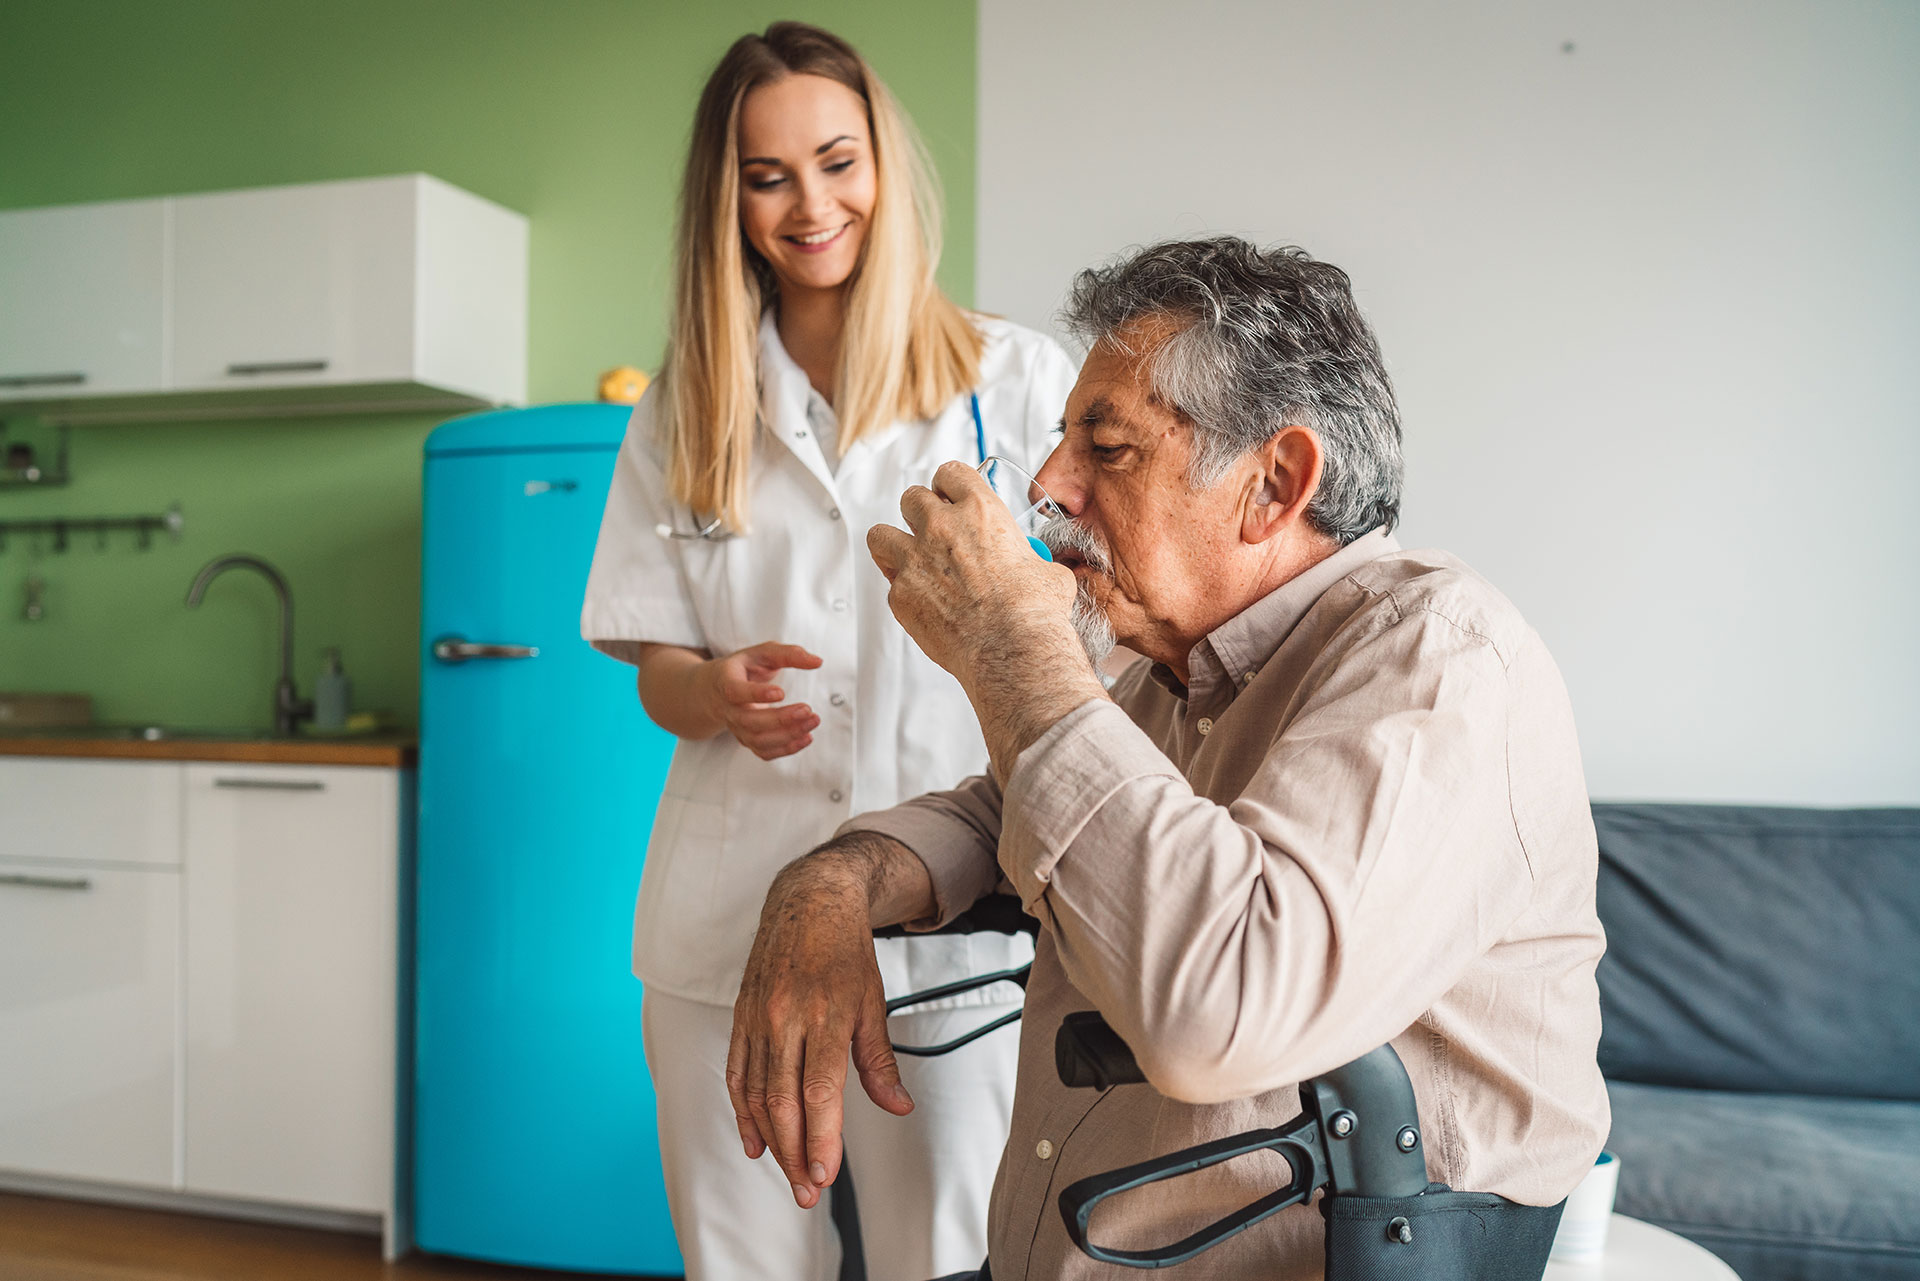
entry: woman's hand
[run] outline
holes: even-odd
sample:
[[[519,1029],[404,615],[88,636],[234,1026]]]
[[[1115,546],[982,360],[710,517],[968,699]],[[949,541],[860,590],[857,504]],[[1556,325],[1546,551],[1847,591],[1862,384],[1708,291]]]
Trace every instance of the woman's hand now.
[[[708,712],[741,744],[765,761],[797,753],[811,743],[811,732],[821,720],[805,703],[780,705],[785,691],[771,680],[783,668],[816,669],[824,660],[798,646],[768,641],[701,664],[696,679],[701,683]]]

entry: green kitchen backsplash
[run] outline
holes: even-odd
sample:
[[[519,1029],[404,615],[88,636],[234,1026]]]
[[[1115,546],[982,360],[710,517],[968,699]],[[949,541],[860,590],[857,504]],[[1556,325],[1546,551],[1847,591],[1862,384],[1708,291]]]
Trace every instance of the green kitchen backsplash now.
[[[705,73],[734,36],[787,16],[818,22],[849,36],[879,68],[922,128],[946,186],[948,219],[942,282],[962,301],[973,296],[975,4],[813,0],[794,4],[661,0],[169,0],[9,0],[0,16],[0,209],[426,171],[530,217],[530,400],[590,399],[599,371],[621,363],[656,366],[663,337],[674,195],[694,99]],[[199,566],[222,552],[253,551],[280,566],[292,584],[296,609],[296,678],[307,693],[327,647],[340,647],[358,708],[388,710],[409,726],[416,717],[420,445],[440,415],[388,415],[74,428],[71,485],[0,492],[0,520],[185,512],[185,535],[138,551],[131,535],[76,537],[58,554],[50,537],[9,539],[0,556],[0,689],[90,692],[101,721],[264,727],[277,666],[275,605],[265,582],[241,572],[217,580],[200,610],[184,608],[185,590]],[[42,620],[23,618],[28,576],[44,581]]]

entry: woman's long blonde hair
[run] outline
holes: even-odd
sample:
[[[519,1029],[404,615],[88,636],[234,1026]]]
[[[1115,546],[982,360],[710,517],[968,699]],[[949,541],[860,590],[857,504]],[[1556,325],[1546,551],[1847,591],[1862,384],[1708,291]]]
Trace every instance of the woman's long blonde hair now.
[[[717,517],[734,533],[746,530],[749,468],[759,414],[758,325],[778,289],[772,270],[740,228],[739,106],[751,90],[793,74],[819,75],[849,87],[866,102],[878,183],[875,204],[850,288],[834,396],[842,447],[895,420],[928,418],[977,381],[983,339],[964,311],[943,294],[933,278],[941,239],[939,190],[919,138],[886,86],[850,45],[826,31],[798,22],[780,22],[735,42],[712,73],[699,100],[681,194],[670,339],[661,379],[658,419],[673,497],[703,518]]]

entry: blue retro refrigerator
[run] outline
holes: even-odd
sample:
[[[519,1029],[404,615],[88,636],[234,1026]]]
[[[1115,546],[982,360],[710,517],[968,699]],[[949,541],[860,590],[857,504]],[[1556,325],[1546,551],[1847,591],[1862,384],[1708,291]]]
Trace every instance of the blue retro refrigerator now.
[[[629,970],[632,904],[673,741],[643,717],[630,668],[598,654],[577,637],[580,605],[602,507],[629,411],[620,405],[566,405],[465,416],[434,430],[425,447],[413,1127],[414,1242],[425,1251],[568,1270],[671,1275],[682,1271],[666,1208],[641,1031],[641,988]]]

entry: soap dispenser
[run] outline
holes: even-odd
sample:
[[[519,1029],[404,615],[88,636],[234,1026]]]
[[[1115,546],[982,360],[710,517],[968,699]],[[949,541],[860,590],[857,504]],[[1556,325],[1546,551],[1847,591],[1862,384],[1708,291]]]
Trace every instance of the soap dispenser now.
[[[343,670],[338,647],[328,647],[325,652],[325,666],[315,682],[313,695],[314,715],[313,725],[315,729],[337,731],[345,727],[350,703],[351,685]]]

